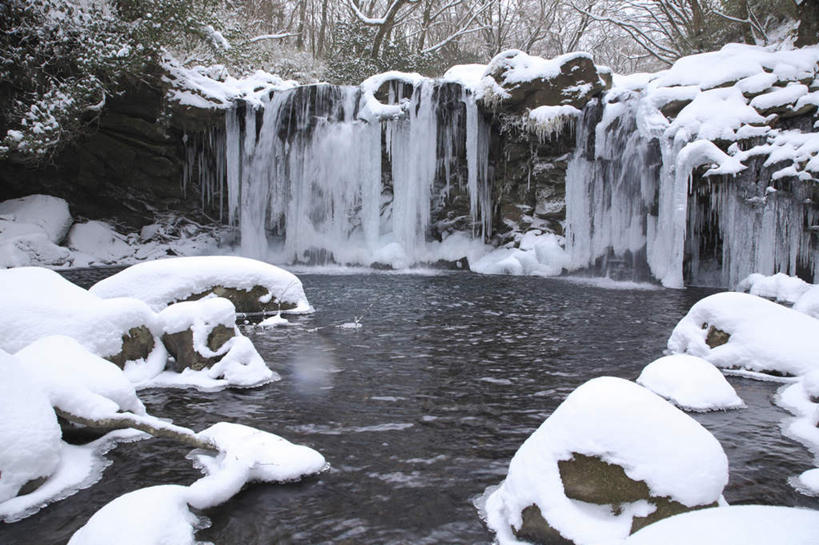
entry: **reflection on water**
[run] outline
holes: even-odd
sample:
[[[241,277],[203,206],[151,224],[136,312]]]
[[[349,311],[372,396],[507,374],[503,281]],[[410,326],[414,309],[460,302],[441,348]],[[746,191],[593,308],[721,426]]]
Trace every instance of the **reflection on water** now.
[[[199,536],[222,545],[253,543],[317,543],[356,544],[491,543],[492,537],[479,520],[470,500],[501,480],[516,449],[574,388],[590,378],[606,374],[634,380],[644,365],[661,355],[671,329],[693,303],[709,292],[698,290],[613,290],[556,279],[489,277],[462,273],[437,276],[365,275],[301,275],[316,314],[291,318],[292,326],[273,329],[246,327],[246,333],[283,380],[256,390],[218,392],[148,391],[141,394],[151,412],[198,429],[224,419],[256,426],[320,450],[332,465],[331,471],[296,485],[252,485],[226,504],[206,513],[213,525]],[[729,502],[819,506],[819,499],[800,496],[787,485],[787,477],[811,467],[811,457],[805,449],[780,434],[779,422],[788,415],[769,402],[778,385],[730,377],[749,409],[694,416],[719,437],[731,461],[731,479],[725,495]],[[98,508],[118,495],[142,486],[170,482],[188,484],[198,477],[180,446],[166,440],[152,440],[120,447],[109,455],[115,461],[100,484],[23,521],[0,529],[0,543],[63,543]],[[335,327],[363,315],[359,329]]]

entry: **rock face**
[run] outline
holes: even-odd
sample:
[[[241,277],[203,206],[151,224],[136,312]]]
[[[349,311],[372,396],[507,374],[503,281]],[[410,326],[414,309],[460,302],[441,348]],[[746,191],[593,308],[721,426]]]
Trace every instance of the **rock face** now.
[[[247,290],[217,285],[190,296],[182,301],[192,301],[199,300],[211,294],[220,297],[230,300],[235,307],[237,312],[245,313],[276,312],[280,310],[290,310],[297,307],[296,302],[280,301],[273,295],[267,303],[259,300],[268,294],[269,290],[263,286],[257,285]]]
[[[122,336],[122,351],[116,354],[105,356],[105,358],[122,368],[127,361],[146,359],[154,348],[155,344],[153,335],[149,328],[145,326],[139,326],[130,329],[126,334]]]

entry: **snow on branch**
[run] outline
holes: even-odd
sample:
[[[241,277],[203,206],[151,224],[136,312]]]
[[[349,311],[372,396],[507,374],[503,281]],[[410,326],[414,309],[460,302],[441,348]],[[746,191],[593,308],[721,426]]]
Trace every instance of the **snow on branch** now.
[[[485,11],[493,4],[491,0],[485,3],[471,14],[461,26],[460,29],[443,40],[432,46],[422,50],[422,53],[430,53],[436,51],[452,41],[462,36],[484,30],[489,27],[487,25],[483,25],[473,28],[469,28],[478,16]]]
[[[269,40],[284,39],[284,38],[297,36],[301,33],[295,32],[284,32],[282,33],[268,34],[256,36],[248,40],[248,43],[253,43],[265,40]]]

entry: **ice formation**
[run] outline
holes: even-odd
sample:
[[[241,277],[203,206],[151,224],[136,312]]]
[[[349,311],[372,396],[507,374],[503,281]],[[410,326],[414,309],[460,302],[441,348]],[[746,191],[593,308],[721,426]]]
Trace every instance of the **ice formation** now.
[[[143,301],[158,312],[170,304],[207,291],[217,286],[247,290],[260,286],[268,291],[259,298],[260,303],[267,303],[273,299],[295,305],[289,312],[308,312],[310,308],[299,279],[294,275],[278,267],[256,260],[232,256],[195,256],[191,257],[171,258],[136,264],[99,282],[90,288],[90,293],[102,298],[132,297]]]
[[[718,500],[728,480],[728,460],[718,441],[697,422],[649,390],[623,379],[604,377],[594,379],[577,388],[523,444],[511,460],[506,480],[489,497],[486,504],[487,522],[501,544],[517,543],[510,529],[521,527],[523,510],[533,504],[537,506],[549,524],[566,538],[582,545],[627,537],[634,516],[644,516],[653,511],[655,507],[645,500],[623,506],[618,515],[608,506],[595,506],[566,497],[558,468],[558,461],[572,459],[573,453],[601,457],[605,462],[620,465],[631,479],[646,482],[653,496],[665,496],[688,506],[709,504]]]
[[[771,48],[730,44],[719,51],[681,58],[668,71],[615,78],[615,85],[600,104],[587,105],[578,123],[577,150],[569,165],[566,182],[567,246],[574,269],[592,268],[615,276],[623,268],[637,278],[655,278],[670,287],[681,287],[684,282],[729,287],[755,272],[768,275],[779,272],[819,278],[819,263],[809,230],[792,227],[819,224],[819,211],[810,199],[810,187],[802,183],[819,177],[819,136],[810,130],[774,128],[771,114],[794,115],[813,100],[808,86],[797,82],[816,78],[819,47],[777,51]],[[760,165],[748,170],[754,160]]]
[[[702,411],[739,408],[745,405],[719,370],[711,363],[698,357],[682,354],[661,357],[646,366],[642,371],[636,382],[667,399],[684,410]]]

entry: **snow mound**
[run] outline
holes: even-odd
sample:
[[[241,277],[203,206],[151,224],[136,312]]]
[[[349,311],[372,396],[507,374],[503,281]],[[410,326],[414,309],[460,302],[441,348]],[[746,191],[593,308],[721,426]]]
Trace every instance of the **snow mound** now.
[[[69,541],[69,545],[107,545],[113,543],[124,545],[193,545],[197,543],[194,533],[199,524],[199,518],[190,511],[187,504],[187,487],[176,485],[160,485],[133,491],[117,498],[107,504],[91,517],[87,523],[76,532]]]
[[[133,328],[146,327],[153,337],[153,348],[145,361],[137,360],[126,363],[126,372],[132,381],[148,375],[155,375],[164,368],[166,353],[158,337],[161,332],[161,326],[154,312],[142,301],[126,298],[102,299],[71,283],[55,272],[37,267],[22,267],[0,271],[0,307],[4,311],[0,316],[0,348],[9,352],[16,352],[40,338],[55,335],[65,335],[78,341],[84,348],[101,357],[111,357],[119,354],[123,349],[123,337]]]
[[[472,271],[484,274],[531,275],[548,277],[560,275],[564,268],[569,266],[570,259],[563,247],[565,243],[563,237],[550,233],[543,233],[538,230],[534,230],[521,235],[516,242],[519,247],[500,248],[490,252],[469,266]]]
[[[532,81],[537,79],[548,80],[553,79],[560,75],[562,66],[572,60],[579,58],[586,58],[591,60],[591,56],[587,53],[580,52],[570,53],[550,59],[529,55],[522,51],[513,49],[501,52],[492,59],[486,69],[484,75],[499,73],[501,78],[499,83],[505,87],[519,83]]]
[[[52,406],[70,414],[97,419],[107,418],[121,410],[141,414],[145,414],[145,408],[138,398],[133,385],[118,366],[88,351],[78,342],[72,338],[64,336],[50,336],[39,339],[16,353],[15,357],[48,395]]]
[[[813,468],[815,469],[808,470],[799,475],[796,480],[796,488],[804,493],[815,496],[819,496],[819,468]]]
[[[793,310],[804,313],[814,318],[819,319],[819,286],[813,284],[799,299],[793,306]]]
[[[273,265],[252,259],[232,256],[196,256],[163,259],[134,265],[95,284],[89,291],[93,294],[103,298],[122,297],[133,297],[143,301],[156,311],[160,311],[168,305],[198,294],[203,294],[218,286],[248,291],[257,286],[264,287],[267,293],[258,298],[258,302],[264,304],[277,300],[295,306],[287,312],[306,312],[311,309],[303,290],[300,280],[294,275]]]
[[[696,303],[674,329],[668,341],[668,348],[673,353],[684,353],[703,358],[720,367],[729,368],[742,368],[752,371],[764,371],[797,376],[803,375],[819,367],[819,320],[759,297],[742,293],[725,292],[712,295]]]
[[[442,78],[444,82],[456,83],[469,90],[477,100],[482,92],[482,81],[486,72],[487,65],[483,64],[464,64],[453,66],[446,71]]]
[[[741,505],[706,509],[682,514],[667,518],[650,525],[626,539],[621,545],[690,545],[695,543],[701,545],[816,545],[819,534],[819,511],[789,507],[750,505]]]
[[[47,396],[28,375],[20,363],[8,354],[0,350],[0,372],[3,378],[0,382],[0,509],[4,502],[16,496],[23,485],[32,480],[47,477],[54,473],[60,461],[61,451],[61,431],[55,414]]]
[[[110,264],[117,263],[133,255],[134,249],[128,244],[123,236],[118,233],[107,223],[99,221],[88,221],[88,222],[74,224],[68,234],[66,241],[69,248],[87,256],[88,264],[97,263]]]
[[[24,197],[5,201],[0,204],[0,218],[17,224],[32,225],[45,234],[50,242],[57,244],[61,242],[70,228],[72,221],[67,202],[63,199],[47,195],[35,194]]]
[[[235,326],[235,307],[229,300],[219,297],[207,297],[200,300],[177,303],[170,305],[158,313],[163,326],[164,333],[172,334],[189,329],[193,329],[195,346],[207,348],[207,335],[215,326],[220,325],[232,328]]]
[[[651,363],[643,369],[636,382],[670,401],[684,410],[703,411],[739,408],[745,406],[733,388],[715,366],[709,362],[697,357],[680,354],[660,358]]]
[[[489,497],[486,505],[487,523],[496,533],[500,543],[516,543],[510,528],[521,528],[522,511],[533,504],[538,507],[549,525],[577,544],[586,544],[627,537],[634,516],[644,516],[653,511],[653,506],[645,501],[624,505],[618,516],[612,513],[611,506],[590,504],[567,498],[558,468],[558,461],[571,459],[575,453],[601,458],[605,462],[621,466],[629,478],[647,483],[653,497],[668,497],[687,506],[704,505],[717,501],[728,480],[728,460],[718,441],[697,422],[649,390],[623,379],[604,377],[594,379],[577,388],[523,444],[512,459],[506,479]]]

